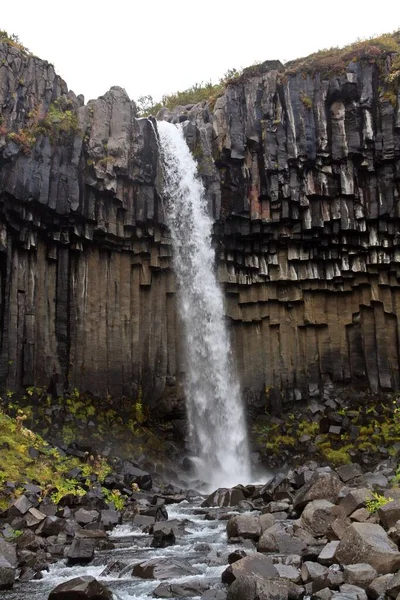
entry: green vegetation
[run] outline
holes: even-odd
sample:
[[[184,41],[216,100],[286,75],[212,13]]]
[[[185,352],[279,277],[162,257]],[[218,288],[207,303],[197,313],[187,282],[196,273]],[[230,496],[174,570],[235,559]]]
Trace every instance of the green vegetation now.
[[[28,120],[26,126],[17,131],[6,132],[5,127],[2,134],[7,134],[7,138],[13,141],[20,146],[24,154],[29,155],[37,139],[41,135],[48,136],[52,144],[59,143],[65,139],[67,139],[73,134],[79,131],[77,116],[72,103],[69,99],[64,98],[60,98],[49,105],[48,111],[43,115],[39,105],[28,114]]]
[[[242,72],[235,69],[229,69],[216,85],[211,82],[212,81],[196,83],[189,88],[183,91],[178,91],[168,95],[163,95],[161,101],[155,102],[151,95],[140,96],[136,102],[139,116],[146,117],[151,115],[155,116],[162,107],[172,110],[178,106],[184,106],[190,104],[196,104],[202,101],[214,102],[218,96],[222,95],[227,84],[232,82],[239,77]]]
[[[384,399],[380,402],[375,398],[371,398],[364,404],[351,408],[341,408],[337,410],[337,414],[344,418],[346,423],[340,434],[325,433],[318,420],[313,421],[305,414],[299,411],[286,416],[276,423],[256,425],[254,430],[258,443],[267,456],[281,457],[284,459],[303,452],[308,455],[311,446],[311,453],[310,458],[322,459],[332,466],[337,466],[349,463],[360,458],[362,454],[367,455],[372,459],[379,455],[379,447],[385,447],[389,456],[397,455],[394,444],[400,440],[400,397],[395,397],[391,403]],[[400,466],[393,480],[394,484],[400,484]]]
[[[366,501],[366,506],[367,510],[371,513],[375,513],[378,509],[390,502],[394,499],[390,497],[386,497],[376,492],[371,492],[372,498],[367,498]]]
[[[304,92],[300,92],[300,98],[302,102],[306,109],[311,110],[313,106],[313,102],[312,101]]]
[[[0,30],[0,43],[4,43],[8,44],[8,45],[16,48],[25,54],[30,54],[30,52],[21,42],[18,36],[14,34],[9,34],[4,30]]]
[[[54,399],[41,387],[26,387],[26,393],[21,397],[14,395],[12,391],[4,392],[0,398],[0,407],[11,417],[16,419],[20,413],[24,415],[24,425],[40,433],[46,439],[62,440],[67,445],[73,442],[89,445],[101,453],[105,444],[114,443],[120,457],[133,458],[144,453],[156,462],[161,461],[165,455],[164,438],[155,432],[155,423],[149,428],[149,416],[147,408],[143,403],[143,393],[141,387],[138,388],[137,397],[120,400],[116,406],[111,397],[96,398],[88,394],[82,394],[76,388],[64,396]],[[96,465],[100,477],[105,477],[101,469],[101,465]],[[168,427],[164,424],[157,424],[158,430]],[[53,413],[52,406],[57,405],[57,410]],[[85,469],[90,467],[82,467],[85,476]],[[110,440],[110,431],[114,434]]]
[[[41,487],[43,496],[49,495],[56,503],[66,494],[84,495],[92,485],[93,476],[101,483],[112,469],[104,457],[98,456],[89,456],[84,460],[68,456],[63,456],[57,449],[52,447],[39,435],[26,428],[23,423],[31,417],[21,409],[17,409],[15,419],[0,411],[0,443],[2,460],[0,466],[0,485],[7,481],[16,482],[14,498],[22,493],[24,483],[33,482]],[[68,474],[74,467],[79,467],[85,480],[84,487],[75,480],[68,478]],[[4,494],[0,488],[0,510],[6,508],[10,501],[10,497]]]
[[[386,57],[390,53],[400,53],[400,30],[390,34],[385,34],[364,40],[359,40],[342,48],[335,47],[327,49],[323,49],[304,58],[297,59],[286,64],[286,69],[285,74],[288,75],[300,72],[312,74],[318,72],[328,74],[332,74],[345,71],[349,63],[361,60],[375,60]]]

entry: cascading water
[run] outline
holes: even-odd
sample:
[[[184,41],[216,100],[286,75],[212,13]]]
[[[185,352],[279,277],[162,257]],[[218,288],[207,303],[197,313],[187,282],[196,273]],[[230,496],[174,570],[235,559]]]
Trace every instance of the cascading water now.
[[[174,255],[174,265],[179,291],[179,308],[184,331],[186,370],[186,398],[190,441],[196,460],[198,477],[211,487],[230,486],[240,482],[247,483],[250,477],[249,454],[244,413],[239,385],[233,369],[230,342],[224,315],[223,294],[217,282],[214,269],[215,257],[211,242],[212,220],[208,215],[203,185],[197,176],[197,166],[186,143],[181,129],[166,122],[159,122],[158,126],[165,184],[164,193],[165,211],[172,239]]]

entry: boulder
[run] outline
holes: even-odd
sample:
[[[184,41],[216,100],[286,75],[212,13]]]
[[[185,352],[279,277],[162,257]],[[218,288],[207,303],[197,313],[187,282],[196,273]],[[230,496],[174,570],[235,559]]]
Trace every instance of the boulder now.
[[[339,540],[335,541],[332,541],[325,545],[318,556],[318,561],[322,564],[331,564],[334,560],[335,555],[337,548],[339,544]]]
[[[209,589],[204,592],[201,597],[200,600],[226,600],[227,596],[227,592],[225,590],[219,589]]]
[[[138,485],[141,490],[147,491],[151,490],[152,486],[152,478],[150,474],[133,465],[129,462],[125,461],[123,465],[123,472],[124,480],[125,484],[129,487],[134,483]]]
[[[180,598],[197,597],[210,587],[206,581],[190,581],[192,582],[176,583],[175,584],[161,583],[153,592],[153,596],[157,598]]]
[[[351,464],[344,465],[337,468],[336,470],[339,476],[344,483],[346,483],[357,478],[361,477],[363,474],[361,467],[356,463],[349,463]]]
[[[384,574],[396,571],[400,568],[400,553],[397,547],[394,543],[387,535],[385,531],[380,525],[369,523],[352,523],[346,530],[337,548],[335,555],[336,560],[342,564],[346,565],[353,564],[357,562],[364,562],[369,564],[375,568],[379,574]]]
[[[369,585],[367,589],[367,593],[369,597],[376,599],[380,597],[384,596],[387,590],[390,586],[393,579],[393,574],[386,574],[378,577],[372,581]]]
[[[301,524],[308,532],[315,536],[321,536],[326,535],[330,524],[336,518],[332,509],[336,506],[329,501],[321,499],[323,500],[315,500],[308,503],[304,509],[301,518]]]
[[[160,558],[140,562],[133,566],[132,575],[146,579],[156,579],[163,580],[199,574],[198,571],[191,566],[186,560],[182,559],[180,560],[171,558]]]
[[[48,597],[48,600],[112,600],[113,596],[110,590],[100,583],[93,577],[89,576],[82,576],[70,580],[59,585],[52,591]]]
[[[27,527],[35,527],[40,523],[45,520],[46,516],[46,515],[37,509],[33,507],[28,510],[28,511],[24,516]]]
[[[79,564],[84,564],[89,562],[93,559],[96,545],[96,540],[91,538],[85,537],[75,537],[70,547],[67,552],[68,565]]]
[[[170,527],[164,530],[160,529],[154,531],[151,546],[157,548],[163,548],[174,545],[176,540],[174,531],[172,527]]]
[[[15,568],[2,556],[0,556],[0,590],[8,589],[12,587],[14,583],[15,579]]]
[[[264,513],[259,516],[259,519],[261,527],[262,532],[271,527],[275,524],[276,520],[275,516],[273,514],[269,513]]]
[[[397,598],[400,593],[400,571],[398,571],[393,577],[390,583],[387,588],[387,595],[388,595],[392,598]]]
[[[326,587],[330,587],[326,580],[329,572],[328,568],[316,562],[310,561],[305,561],[301,568],[301,578],[304,583],[312,582],[312,591],[315,592]]]
[[[7,542],[0,536],[0,556],[6,559],[11,565],[11,566],[16,567],[18,563],[16,548],[14,544]]]
[[[364,589],[354,585],[346,584],[342,584],[339,589],[340,589],[341,594],[344,595],[348,596],[350,600],[350,597],[355,599],[358,600],[368,600],[368,598],[367,594]]]
[[[332,470],[327,472],[318,472],[314,473],[310,480],[307,482],[299,489],[294,498],[293,505],[300,508],[304,506],[309,502],[316,500],[327,500],[330,502],[335,502],[343,485],[342,481],[339,478]]]
[[[242,489],[234,488],[219,488],[211,494],[205,499],[201,505],[203,507],[218,507],[237,506],[241,501],[245,499],[245,496]]]
[[[74,518],[79,524],[84,526],[90,523],[97,522],[100,517],[100,513],[95,510],[87,510],[83,508],[79,508],[74,514]]]
[[[56,536],[66,528],[66,520],[62,518],[55,516],[47,516],[41,523],[35,531],[39,535],[46,537],[52,536]]]
[[[366,499],[370,496],[370,491],[366,488],[358,488],[350,491],[341,501],[339,505],[339,512],[342,517],[348,516],[356,510],[360,508],[365,507],[366,503]]]
[[[366,589],[371,582],[377,577],[377,572],[375,568],[368,564],[364,563],[359,563],[357,564],[351,564],[344,566],[344,581],[348,584],[360,587]]]
[[[278,577],[278,573],[270,558],[260,553],[256,553],[245,557],[231,564],[227,568],[222,574],[222,582],[224,583],[231,584],[235,579],[250,575],[257,575],[266,579]]]
[[[277,523],[262,533],[257,546],[259,552],[278,552],[284,554],[298,554],[302,555],[307,549],[307,543],[301,539],[288,534],[283,526]]]
[[[240,577],[233,582],[228,591],[227,600],[287,600],[290,598],[294,600],[301,598],[305,589],[287,580],[277,578],[265,579],[256,575]]]
[[[259,516],[247,515],[235,515],[228,520],[226,529],[228,538],[236,538],[240,537],[244,539],[251,539],[258,540],[262,532]]]
[[[382,506],[378,510],[378,515],[381,522],[383,526],[387,529],[393,527],[400,518],[400,500],[394,500]]]
[[[295,567],[291,565],[287,565],[278,563],[274,565],[277,571],[278,571],[279,577],[289,580],[295,583],[301,583],[302,579],[300,571]]]

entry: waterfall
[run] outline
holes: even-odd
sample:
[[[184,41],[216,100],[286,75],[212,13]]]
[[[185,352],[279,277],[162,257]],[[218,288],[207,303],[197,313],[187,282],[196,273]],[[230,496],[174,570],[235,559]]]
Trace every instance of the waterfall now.
[[[183,327],[186,377],[185,388],[190,442],[197,469],[197,476],[211,487],[231,486],[240,482],[247,483],[250,477],[249,456],[245,417],[240,387],[232,365],[232,355],[230,341],[225,321],[223,295],[216,278],[215,269],[215,255],[212,245],[212,221],[208,214],[203,185],[197,175],[197,166],[186,143],[181,129],[166,122],[158,122],[158,128],[162,162],[164,170],[164,206],[173,246],[173,263],[178,285],[178,308]]]

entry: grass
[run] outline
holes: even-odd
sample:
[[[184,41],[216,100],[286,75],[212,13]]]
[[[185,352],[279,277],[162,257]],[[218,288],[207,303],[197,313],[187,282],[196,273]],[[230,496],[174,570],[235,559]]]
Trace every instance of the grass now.
[[[387,56],[388,54],[400,52],[400,31],[394,31],[396,32],[384,34],[379,36],[357,41],[341,48],[336,47],[327,49],[323,49],[306,57],[297,59],[286,64],[286,74],[288,75],[300,72],[313,74],[317,72],[332,74],[345,71],[349,63],[361,60],[376,60]]]

